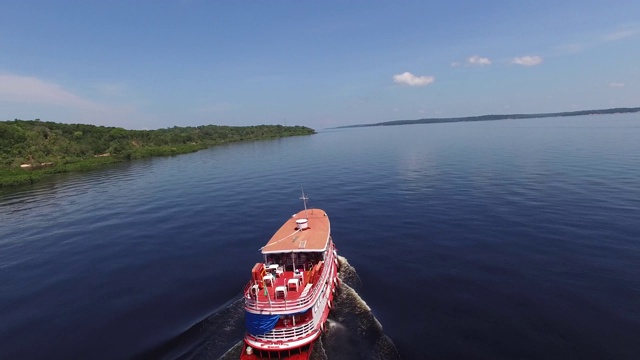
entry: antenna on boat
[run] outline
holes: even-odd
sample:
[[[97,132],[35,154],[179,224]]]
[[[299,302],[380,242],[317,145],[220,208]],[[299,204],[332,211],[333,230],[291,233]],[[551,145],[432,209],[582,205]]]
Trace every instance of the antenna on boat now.
[[[300,199],[303,200],[305,211],[305,218],[307,218],[308,220],[307,207],[307,203],[309,199],[305,194],[303,188],[301,184],[301,189],[302,195]]]

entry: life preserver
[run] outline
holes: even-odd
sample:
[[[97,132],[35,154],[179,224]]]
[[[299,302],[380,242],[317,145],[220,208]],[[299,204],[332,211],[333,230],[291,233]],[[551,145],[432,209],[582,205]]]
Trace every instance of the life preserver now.
[[[329,300],[327,302],[329,310],[330,309],[332,309],[331,300]]]

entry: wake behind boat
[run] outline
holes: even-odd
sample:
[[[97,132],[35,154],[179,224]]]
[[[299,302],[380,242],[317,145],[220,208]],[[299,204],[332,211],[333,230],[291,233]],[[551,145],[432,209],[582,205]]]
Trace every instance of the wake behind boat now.
[[[303,193],[304,209],[288,219],[261,250],[264,260],[253,267],[251,279],[244,290],[246,334],[244,340],[244,347],[239,359],[309,359],[314,343],[322,333],[333,303],[335,291],[339,285],[338,270],[339,264],[336,249],[330,234],[330,222],[327,213],[320,209],[307,209],[306,198]]]

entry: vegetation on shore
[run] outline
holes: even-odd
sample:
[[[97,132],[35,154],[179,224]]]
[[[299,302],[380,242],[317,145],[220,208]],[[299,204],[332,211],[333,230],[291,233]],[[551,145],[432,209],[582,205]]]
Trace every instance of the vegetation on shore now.
[[[548,113],[524,114],[489,115],[474,116],[466,117],[444,118],[429,118],[413,120],[397,120],[377,123],[345,126],[337,127],[340,128],[369,127],[376,126],[390,126],[399,125],[422,124],[446,123],[457,122],[480,121],[500,120],[523,119],[573,116],[596,115],[606,114],[631,113],[640,112],[640,106],[633,108],[614,108],[608,109],[586,110],[568,112]]]
[[[154,130],[126,130],[122,128],[98,126],[82,124],[67,124],[34,120],[17,120],[0,122],[0,187],[32,183],[50,174],[91,170],[106,164],[145,157],[174,155],[193,152],[215,145],[232,142],[269,139],[282,137],[315,134],[314,130],[306,127],[298,126],[264,125],[240,127],[211,125],[192,127],[177,127]]]

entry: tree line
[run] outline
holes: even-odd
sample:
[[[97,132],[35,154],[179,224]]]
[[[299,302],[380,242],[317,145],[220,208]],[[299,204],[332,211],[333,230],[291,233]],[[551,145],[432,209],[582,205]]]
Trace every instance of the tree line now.
[[[301,126],[262,125],[238,127],[234,126],[208,125],[192,127],[176,127],[153,130],[128,130],[117,127],[109,127],[84,124],[69,124],[31,120],[16,120],[0,122],[0,175],[11,173],[17,174],[16,169],[48,167],[65,167],[63,165],[92,161],[112,162],[161,155],[171,155],[195,151],[218,144],[241,141],[269,139],[282,137],[314,134],[315,130]]]

